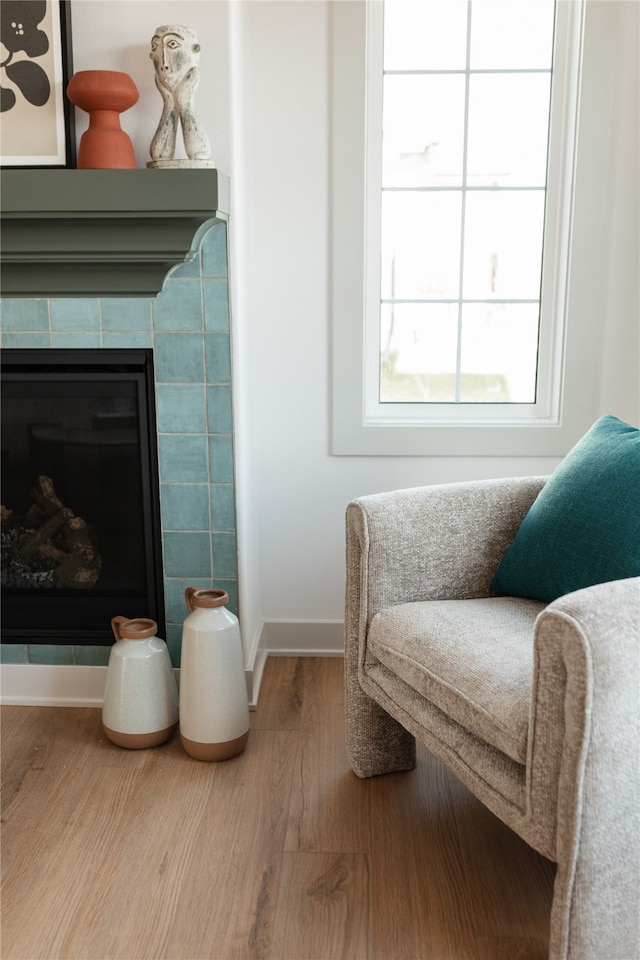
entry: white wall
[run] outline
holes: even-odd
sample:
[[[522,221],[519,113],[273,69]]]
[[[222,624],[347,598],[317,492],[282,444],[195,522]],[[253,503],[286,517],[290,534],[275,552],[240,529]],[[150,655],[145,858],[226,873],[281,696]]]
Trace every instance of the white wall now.
[[[608,260],[605,265],[607,281],[602,315],[609,321],[604,324],[599,387],[601,409],[606,412],[620,409],[630,422],[639,425],[637,412],[639,401],[638,371],[640,367],[640,326],[639,213],[640,209],[639,176],[640,59],[639,55],[640,19],[640,3],[624,0],[618,6],[618,57],[615,64],[609,184],[610,188],[609,221],[605,228],[610,239]]]
[[[237,0],[157,2],[150,0],[72,0],[75,68],[99,67],[129,71],[141,89],[141,102],[123,118],[143,165],[161,109],[147,47],[155,25],[176,20],[197,30],[203,50],[198,110],[213,143],[218,167],[232,175],[231,258],[237,448],[241,611],[246,647],[256,639],[262,620],[338,620],[342,618],[344,570],[344,509],[351,497],[401,486],[485,477],[549,472],[557,461],[543,458],[336,458],[329,455],[330,354],[329,91],[330,64],[329,3],[324,0]],[[599,413],[610,412],[637,424],[640,420],[638,393],[637,192],[637,4],[605,0],[612,16],[619,17],[620,57],[616,64],[610,167],[611,216],[604,228],[611,233],[602,334],[603,365],[597,385]]]

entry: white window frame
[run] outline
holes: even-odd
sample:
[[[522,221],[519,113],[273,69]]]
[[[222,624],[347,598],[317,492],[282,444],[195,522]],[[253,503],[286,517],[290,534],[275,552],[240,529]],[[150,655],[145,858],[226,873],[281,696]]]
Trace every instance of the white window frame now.
[[[379,341],[378,326],[367,326],[366,313],[379,315],[379,286],[366,269],[366,261],[379,258],[379,223],[380,159],[366,149],[368,126],[380,116],[382,86],[380,50],[377,61],[366,58],[373,38],[381,36],[382,0],[330,3],[332,22],[332,149],[333,413],[332,452],[337,455],[562,456],[593,421],[604,254],[602,225],[606,209],[606,176],[611,70],[603,76],[603,55],[612,54],[616,24],[603,32],[602,18],[590,17],[585,0],[561,0],[561,21],[556,53],[576,68],[556,72],[551,123],[555,153],[549,165],[560,174],[549,178],[542,296],[546,320],[541,325],[541,349],[549,375],[539,380],[539,401],[534,405],[420,405],[419,420],[408,418],[406,405],[384,404],[384,417],[366,384],[377,377],[367,376],[366,363],[378,365]],[[368,69],[379,79],[376,85],[367,82]]]

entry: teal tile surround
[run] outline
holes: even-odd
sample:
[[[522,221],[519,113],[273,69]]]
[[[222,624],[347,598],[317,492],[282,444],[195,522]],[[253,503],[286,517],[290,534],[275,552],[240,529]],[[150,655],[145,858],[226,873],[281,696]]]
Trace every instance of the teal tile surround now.
[[[157,298],[58,299],[0,299],[0,344],[5,347],[154,347],[164,566],[164,578],[167,639],[173,663],[179,665],[182,622],[187,613],[183,597],[186,586],[219,587],[229,592],[229,609],[238,612],[232,417],[232,401],[226,224],[215,224],[205,233],[196,259],[171,271]],[[0,644],[0,663],[106,665],[110,647],[32,644]]]

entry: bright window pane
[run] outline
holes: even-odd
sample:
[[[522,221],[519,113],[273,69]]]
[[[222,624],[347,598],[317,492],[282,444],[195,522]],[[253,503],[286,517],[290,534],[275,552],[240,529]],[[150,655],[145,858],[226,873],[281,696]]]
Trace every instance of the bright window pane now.
[[[536,403],[536,388],[554,18],[554,0],[471,0],[466,2],[422,0],[385,0],[382,124],[382,167],[380,289],[380,402],[385,403]]]
[[[549,116],[550,74],[487,74],[473,75],[470,80],[469,126],[468,143],[467,182],[469,186],[544,186],[546,180],[547,140]]]
[[[457,304],[384,304],[381,313],[381,369],[380,402],[454,402],[456,387],[457,325]]]
[[[461,185],[463,163],[465,87],[463,75],[393,75],[385,77],[383,116],[383,186]]]
[[[384,70],[463,69],[465,65],[467,9],[466,0],[430,0],[424,3],[413,0],[385,0]]]
[[[458,297],[459,283],[461,196],[459,192],[435,192],[418,193],[383,193],[382,207],[381,295],[383,299],[417,299]]]
[[[466,299],[502,298],[523,300],[530,299],[537,300],[540,295],[542,242],[544,215],[544,191],[469,192],[466,201],[466,216],[463,293]]]
[[[466,304],[462,312],[460,402],[505,403],[531,403],[535,402],[538,331],[538,305],[508,304]]]
[[[471,69],[550,69],[552,60],[554,8],[552,0],[483,0],[472,3],[471,37]]]

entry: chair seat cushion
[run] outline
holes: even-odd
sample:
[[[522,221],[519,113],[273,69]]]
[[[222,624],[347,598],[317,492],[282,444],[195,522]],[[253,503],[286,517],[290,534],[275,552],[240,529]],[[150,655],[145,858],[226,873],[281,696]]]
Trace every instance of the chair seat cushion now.
[[[535,619],[545,605],[541,602],[511,597],[429,601],[403,604],[383,609],[373,618],[369,632],[368,645],[370,653],[407,684],[471,733],[520,763],[526,763],[528,729],[533,667],[533,636]]]

